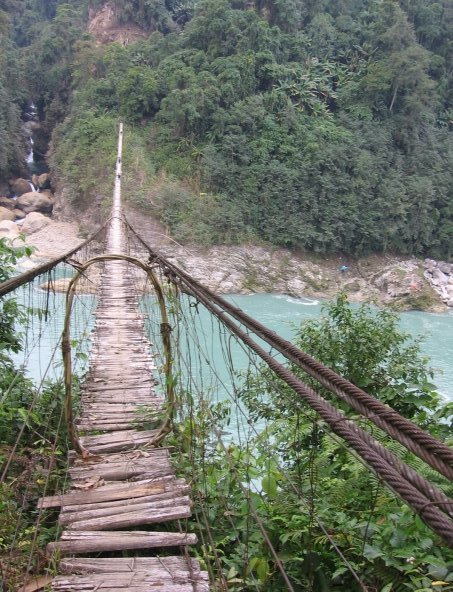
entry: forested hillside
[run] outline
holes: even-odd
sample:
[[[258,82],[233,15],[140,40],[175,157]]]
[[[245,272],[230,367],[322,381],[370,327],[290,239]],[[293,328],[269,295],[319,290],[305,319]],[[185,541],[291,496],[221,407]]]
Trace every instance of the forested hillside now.
[[[51,163],[55,179],[78,208],[108,195],[114,154],[115,126],[120,117],[128,124],[127,191],[135,205],[161,219],[178,241],[206,244],[260,241],[323,254],[340,252],[355,255],[388,251],[450,258],[453,241],[452,165],[451,52],[452,7],[450,1],[412,0],[254,0],[186,0],[112,0],[108,5],[120,25],[134,24],[144,33],[135,42],[99,43],[86,26],[104,3],[80,0],[67,4],[37,0],[1,0],[0,169],[4,178],[18,168],[19,114],[27,99],[36,102],[42,121],[42,137],[52,138]]]

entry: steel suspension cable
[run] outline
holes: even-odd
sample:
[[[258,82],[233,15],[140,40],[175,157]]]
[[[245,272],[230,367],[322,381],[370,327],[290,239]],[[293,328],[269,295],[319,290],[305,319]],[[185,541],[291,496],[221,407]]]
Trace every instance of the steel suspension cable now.
[[[452,503],[445,495],[438,491],[433,495],[434,486],[428,482],[376,441],[366,432],[357,426],[313,390],[305,384],[254,341],[228,317],[226,313],[214,307],[205,297],[192,287],[191,292],[197,298],[232,331],[264,360],[271,369],[281,378],[317,412],[337,435],[341,436],[363,459],[377,474],[392,489],[411,507],[416,511],[430,528],[439,534],[449,545],[453,546],[453,523],[435,506],[440,504],[444,511],[451,512]],[[408,477],[412,477],[419,487],[408,481]],[[403,477],[399,471],[404,471]],[[419,489],[427,490],[422,493]]]
[[[137,237],[150,254],[150,260],[157,263],[169,272],[170,276],[178,278],[189,290],[195,289],[227,312],[294,363],[332,392],[344,400],[355,410],[369,419],[393,438],[398,441],[433,468],[448,478],[453,480],[453,452],[450,448],[392,409],[322,364],[245,313],[205,287],[176,266],[154,251],[129,225],[130,229]]]
[[[332,547],[358,584],[365,590],[364,585],[357,573],[336,543],[329,530],[315,514],[314,519],[321,530],[329,541]],[[266,446],[267,452],[275,461],[279,467],[279,469],[294,492],[309,511],[310,507],[309,501],[305,499],[302,493],[296,486],[287,472],[279,463],[279,459],[272,454]],[[366,467],[368,466],[362,457],[354,450],[348,449],[344,441],[335,434],[328,433],[326,434],[347,451]],[[230,336],[234,336],[236,343],[246,352],[246,347],[241,342],[240,338],[236,335],[232,334],[230,330]],[[200,352],[200,345],[196,329],[192,334],[192,338],[197,345]],[[285,393],[281,388],[277,381],[272,381],[273,388],[277,389],[285,397]],[[223,388],[228,392],[225,384],[221,378],[216,374],[216,376]],[[186,326],[188,330],[188,325],[184,315],[178,317]],[[202,396],[203,392],[199,391],[196,383],[192,380],[192,384],[196,391]],[[255,427],[248,422],[248,424],[257,437],[259,434]],[[203,351],[203,357],[206,363],[210,362]],[[237,406],[238,404],[236,397],[231,399]],[[308,417],[308,413],[300,409],[298,410]],[[245,416],[245,411],[239,406],[241,413]],[[191,364],[186,362],[186,368],[192,367]],[[217,319],[220,326],[221,320]]]
[[[32,281],[36,277],[45,273],[53,269],[60,263],[64,262],[93,241],[94,241],[107,226],[110,220],[108,220],[103,226],[87,239],[78,245],[78,246],[62,255],[32,269],[0,283],[0,298],[21,286]]]

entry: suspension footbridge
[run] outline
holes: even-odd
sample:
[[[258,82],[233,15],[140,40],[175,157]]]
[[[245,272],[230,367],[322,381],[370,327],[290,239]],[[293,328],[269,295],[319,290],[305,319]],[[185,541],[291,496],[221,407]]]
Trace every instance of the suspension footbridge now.
[[[49,585],[56,592],[81,590],[179,592],[236,589],[225,574],[210,531],[206,491],[194,466],[194,432],[202,431],[211,435],[207,447],[224,455],[227,471],[234,474],[238,467],[233,448],[216,424],[212,409],[206,405],[204,418],[198,412],[196,397],[202,408],[207,383],[193,384],[194,373],[204,374],[212,365],[206,356],[206,338],[196,329],[201,305],[220,328],[226,350],[233,339],[249,355],[271,370],[276,387],[282,384],[337,438],[406,505],[410,507],[443,543],[453,546],[453,504],[442,488],[397,453],[404,449],[447,482],[453,478],[453,450],[384,404],[356,387],[194,280],[144,241],[126,221],[121,204],[122,149],[123,129],[120,125],[112,212],[102,231],[69,254],[0,284],[1,297],[23,291],[31,298],[45,298],[45,313],[41,318],[40,333],[52,315],[49,306],[56,270],[63,266],[70,273],[61,341],[64,372],[64,414],[57,419],[58,430],[66,429],[71,449],[59,482],[51,487],[50,477],[36,506],[37,523],[43,524],[54,516],[60,528],[46,546],[46,578],[40,582],[31,575],[43,569],[38,550],[37,529],[31,545],[23,590],[37,590]],[[251,497],[252,481],[240,484],[250,518],[255,521],[282,582],[282,589],[300,590],[287,572],[277,546],[270,538]],[[79,348],[85,348],[86,334],[90,335],[89,363],[80,386],[76,380]],[[344,556],[331,533],[324,529],[327,538],[353,575],[359,590],[368,590],[356,568]],[[240,538],[234,512],[226,504],[224,514],[230,522],[232,536]],[[5,591],[14,587],[7,560],[1,559]],[[294,372],[296,366],[318,383],[321,390],[312,388]],[[84,285],[97,294],[89,309],[83,298]],[[2,482],[7,480],[16,446],[3,466]],[[181,469],[178,456],[193,462],[191,471]],[[47,277],[47,290],[36,290],[36,283]],[[196,354],[191,354],[189,338],[200,345]],[[231,383],[235,380],[234,364],[229,357]],[[395,444],[389,446],[377,435],[382,433]],[[184,377],[185,387],[178,392],[176,385]],[[80,331],[82,317],[86,322],[83,336]],[[184,405],[188,410],[185,420],[181,420]],[[228,387],[219,379],[218,390]],[[238,416],[245,411],[238,403]],[[86,320],[94,316],[94,325]],[[330,399],[321,393],[330,391]]]

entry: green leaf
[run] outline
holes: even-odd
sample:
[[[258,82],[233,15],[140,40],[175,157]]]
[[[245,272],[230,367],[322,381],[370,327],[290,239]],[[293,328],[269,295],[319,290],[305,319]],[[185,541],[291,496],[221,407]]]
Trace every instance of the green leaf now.
[[[271,498],[275,498],[277,495],[277,483],[276,478],[271,475],[269,475],[263,478],[261,483],[263,491]]]
[[[384,554],[381,549],[372,546],[368,544],[366,544],[364,548],[364,556],[368,559],[372,560],[383,556]]]
[[[264,582],[268,579],[269,571],[269,566],[268,561],[264,559],[260,559],[258,564],[256,568],[257,574],[259,578],[260,581]]]
[[[238,573],[236,567],[232,566],[228,571],[226,576],[227,580],[230,580],[234,578]]]

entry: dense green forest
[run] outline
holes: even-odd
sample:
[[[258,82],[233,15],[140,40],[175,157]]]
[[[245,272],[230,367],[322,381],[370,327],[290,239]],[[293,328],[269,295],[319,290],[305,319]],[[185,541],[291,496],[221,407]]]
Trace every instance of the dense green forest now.
[[[351,255],[392,252],[450,258],[453,241],[453,202],[451,194],[451,30],[453,10],[448,0],[199,0],[110,0],[120,27],[134,26],[142,32],[134,42],[99,43],[86,27],[103,4],[100,0],[0,0],[0,182],[25,172],[26,138],[22,129],[25,111],[33,101],[41,122],[34,139],[41,152],[48,149],[54,187],[63,191],[77,212],[110,199],[118,120],[125,120],[124,192],[132,205],[161,220],[178,241],[204,244],[252,242],[270,243],[323,255],[342,252]],[[439,539],[328,433],[316,418],[288,397],[287,389],[264,368],[243,375],[237,393],[252,422],[265,420],[267,429],[242,446],[230,445],[236,471],[230,470],[216,446],[207,446],[210,426],[229,422],[228,410],[199,406],[199,415],[180,422],[173,439],[179,450],[190,445],[200,472],[194,475],[181,454],[179,470],[200,485],[211,510],[208,524],[221,560],[218,567],[231,590],[284,590],[284,583],[250,516],[251,499],[298,590],[357,591],[356,570],[373,592],[448,590],[453,579],[451,553],[440,546]],[[28,559],[39,534],[34,526],[34,500],[42,494],[42,473],[46,471],[53,491],[58,489],[60,465],[53,457],[66,453],[66,438],[53,423],[52,407],[61,415],[61,383],[47,384],[31,419],[23,415],[37,395],[35,387],[15,365],[12,355],[21,349],[21,308],[12,297],[2,302],[0,330],[0,390],[9,394],[0,408],[0,462],[14,455],[11,477],[0,487],[0,556],[19,548],[7,588],[16,591],[26,571],[42,572],[46,564],[39,553]],[[319,323],[305,323],[295,335],[298,345],[445,441],[451,436],[446,421],[451,405],[445,407],[430,382],[432,374],[418,348],[399,330],[394,313],[351,308],[341,294],[325,311]],[[0,240],[0,280],[8,278],[21,254]],[[51,515],[38,542],[41,547],[56,536],[55,518]],[[245,505],[240,490],[259,479],[262,497],[251,491]],[[193,394],[181,392],[181,416],[185,403],[193,414]],[[17,430],[25,434],[23,449],[13,450]],[[328,536],[349,560],[349,569],[334,551]],[[33,479],[33,488],[24,495],[24,478]],[[440,478],[437,485],[451,494],[451,487]],[[205,559],[213,548],[196,549]],[[281,459],[289,479],[273,459]],[[422,466],[425,476],[435,480],[431,471]],[[300,501],[309,498],[308,512]]]
[[[87,19],[103,3],[78,0],[68,4],[38,0],[1,0],[0,172],[5,178],[17,169],[21,144],[20,111],[29,100],[35,101],[42,121],[41,138],[52,140],[51,163],[56,183],[64,186],[76,207],[87,207],[93,200],[109,196],[110,173],[114,157],[114,127],[121,117],[129,127],[127,195],[147,213],[159,217],[177,240],[205,244],[260,241],[323,254],[341,252],[356,255],[387,251],[450,258],[453,241],[453,202],[450,189],[452,164],[451,51],[452,5],[446,0],[340,0],[336,2],[305,0],[181,0],[114,0],[111,4],[121,23],[138,25],[145,33],[137,42],[99,45],[86,30]]]

